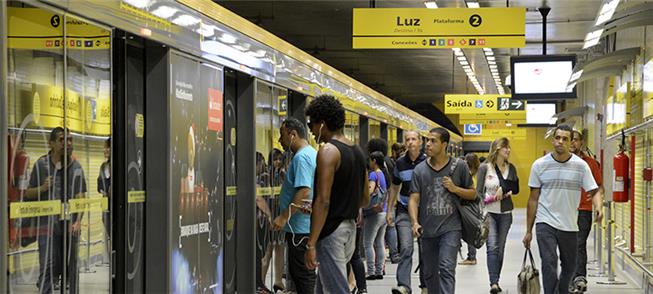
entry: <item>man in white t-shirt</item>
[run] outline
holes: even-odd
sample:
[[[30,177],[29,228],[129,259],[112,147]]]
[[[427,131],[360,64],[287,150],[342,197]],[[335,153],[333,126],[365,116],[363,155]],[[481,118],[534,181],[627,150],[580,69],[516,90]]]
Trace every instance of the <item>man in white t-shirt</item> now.
[[[569,151],[571,139],[572,129],[568,126],[562,125],[555,128],[552,142],[554,151],[540,158],[533,163],[529,180],[529,186],[531,190],[527,208],[527,230],[523,240],[524,246],[530,248],[533,225],[537,222],[536,228],[538,245],[540,253],[544,293],[569,293],[570,283],[575,271],[577,250],[578,214],[577,210],[580,200],[582,187],[592,198],[598,192],[598,187],[586,162]],[[560,253],[561,272],[559,278],[557,273],[558,263],[558,249]]]

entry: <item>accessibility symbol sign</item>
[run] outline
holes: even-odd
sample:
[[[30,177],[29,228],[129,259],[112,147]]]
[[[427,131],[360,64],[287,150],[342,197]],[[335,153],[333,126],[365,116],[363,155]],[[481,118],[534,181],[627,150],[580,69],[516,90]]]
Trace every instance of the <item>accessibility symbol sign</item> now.
[[[482,131],[482,124],[465,124],[464,127],[464,135],[481,135]]]

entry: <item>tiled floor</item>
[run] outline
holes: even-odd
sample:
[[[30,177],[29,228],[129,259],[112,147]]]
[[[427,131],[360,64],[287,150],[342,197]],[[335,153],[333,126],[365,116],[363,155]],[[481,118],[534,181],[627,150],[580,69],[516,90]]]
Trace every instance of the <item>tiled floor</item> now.
[[[517,293],[517,275],[520,270],[524,252],[524,248],[521,241],[525,232],[526,222],[525,209],[516,209],[513,214],[513,224],[509,233],[506,247],[504,264],[500,284],[503,289],[503,293]],[[489,287],[486,257],[486,248],[482,247],[477,253],[478,264],[471,266],[456,266],[456,293],[489,293]],[[607,281],[607,278],[589,278],[588,293],[597,294],[619,293],[620,294],[643,293],[642,289],[637,287],[631,282],[625,285],[610,286],[597,284],[598,281]],[[368,293],[390,293],[390,289],[396,284],[395,274],[397,265],[388,263],[386,267],[386,275],[383,280],[368,281]],[[540,268],[539,253],[535,236],[532,244],[533,252],[537,268]],[[418,274],[412,274],[412,285],[415,289],[419,284]],[[594,252],[592,248],[588,248],[589,259],[591,260]],[[624,281],[624,276],[618,274],[617,280]],[[417,266],[417,253],[414,257],[414,266]],[[463,245],[463,253],[466,257],[466,245]],[[597,272],[589,270],[589,274]],[[589,246],[594,245],[589,240]]]

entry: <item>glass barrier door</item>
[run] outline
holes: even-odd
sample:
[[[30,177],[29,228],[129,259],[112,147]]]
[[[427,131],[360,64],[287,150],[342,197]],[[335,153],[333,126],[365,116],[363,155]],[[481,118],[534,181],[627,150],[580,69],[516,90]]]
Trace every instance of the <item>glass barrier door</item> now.
[[[255,101],[256,105],[255,120],[256,152],[255,156],[256,168],[256,177],[255,181],[256,189],[256,267],[256,288],[270,287],[266,285],[265,280],[270,262],[271,255],[268,254],[268,249],[272,249],[271,221],[273,220],[273,200],[271,186],[272,181],[269,166],[269,157],[272,151],[272,120],[273,112],[272,105],[273,87],[266,83],[257,80],[255,90]]]
[[[65,15],[53,9],[34,7],[18,1],[8,1],[7,6],[8,50],[9,158],[9,242],[8,263],[9,291],[17,293],[77,293],[82,292],[105,293],[110,291],[110,269],[108,265],[107,245],[110,235],[104,217],[108,210],[107,195],[100,192],[104,189],[99,180],[103,175],[110,178],[110,161],[105,146],[111,135],[111,57],[111,31],[81,19]]]
[[[61,274],[62,288],[65,280],[68,293],[106,292],[110,290],[109,246],[111,222],[108,201],[110,195],[111,173],[110,144],[111,130],[111,31],[76,17],[66,15],[64,19],[66,27],[64,40],[66,45],[64,108],[65,127],[69,130],[67,140],[72,138],[73,142],[64,146],[66,150],[63,187],[66,213],[63,232],[66,237],[63,243],[62,253],[64,269]]]

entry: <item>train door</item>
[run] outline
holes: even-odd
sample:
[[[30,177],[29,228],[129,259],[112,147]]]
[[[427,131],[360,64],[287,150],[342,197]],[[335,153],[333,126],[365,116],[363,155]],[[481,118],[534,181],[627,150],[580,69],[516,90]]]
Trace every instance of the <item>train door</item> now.
[[[114,121],[116,121],[113,152],[114,158],[114,170],[119,171],[113,180],[114,184],[112,202],[115,209],[112,217],[113,221],[114,277],[114,288],[115,292],[141,293],[145,291],[144,277],[145,259],[145,241],[146,183],[145,179],[147,162],[145,143],[149,135],[145,131],[145,116],[149,114],[145,110],[146,90],[146,67],[147,41],[135,35],[116,30],[114,38],[114,69],[115,89],[114,100],[116,111]]]
[[[110,140],[111,136],[111,31],[99,25],[45,6],[34,6],[18,1],[8,1],[6,22],[8,33],[8,71],[9,177],[9,216],[8,284],[6,289],[13,293],[57,292],[62,293],[110,293],[110,222],[107,217],[110,209],[107,183],[111,182]]]
[[[225,69],[224,75],[225,91],[224,121],[225,165],[225,175],[224,179],[225,183],[224,214],[225,223],[224,232],[224,250],[225,254],[224,263],[224,287],[225,293],[235,293],[236,285],[236,268],[237,258],[236,231],[235,224],[236,220],[237,172],[236,158],[237,154],[237,142],[236,137],[237,127],[236,123],[237,107],[236,99],[237,95],[237,73],[231,69]]]

